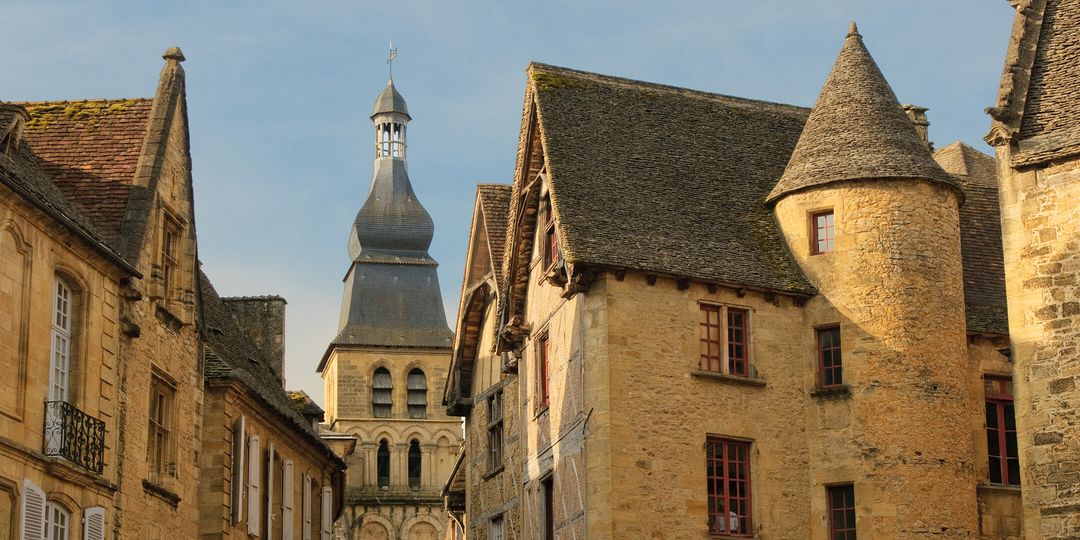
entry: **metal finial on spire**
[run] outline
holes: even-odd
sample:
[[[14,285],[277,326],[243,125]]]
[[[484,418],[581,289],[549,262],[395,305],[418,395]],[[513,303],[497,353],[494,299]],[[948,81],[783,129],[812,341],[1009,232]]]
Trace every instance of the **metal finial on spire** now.
[[[862,37],[858,30],[856,23],[853,19],[850,24],[850,29],[847,37],[851,37],[855,36],[858,37]]]
[[[392,81],[392,62],[396,59],[397,55],[397,49],[393,45],[391,39],[390,44],[388,58],[386,62],[388,66],[390,78]]]

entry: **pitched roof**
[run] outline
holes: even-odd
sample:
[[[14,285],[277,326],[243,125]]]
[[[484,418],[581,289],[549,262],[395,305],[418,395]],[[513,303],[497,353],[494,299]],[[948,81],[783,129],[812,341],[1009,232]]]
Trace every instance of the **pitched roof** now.
[[[45,172],[81,213],[94,222],[105,240],[114,246],[118,246],[129,193],[146,136],[153,98],[33,102],[24,103],[31,117],[24,133]]]
[[[108,243],[99,228],[79,210],[51,179],[24,138],[17,142],[10,155],[0,154],[0,181],[73,232],[91,247],[133,275],[139,276],[138,272]],[[13,118],[0,114],[0,121],[8,125],[14,122]],[[9,113],[19,113],[9,104],[5,109]]]
[[[998,197],[996,167],[994,159],[961,142],[956,142],[937,151],[933,156],[949,174],[954,176],[966,194],[965,203],[960,207],[961,249],[963,261],[964,289],[968,331],[1008,335],[1008,326],[999,201]]]
[[[864,44],[853,24],[831,72],[824,85],[781,178],[767,198],[771,203],[784,195],[811,187],[840,181],[862,179],[919,178],[943,183],[955,187],[955,181],[936,164]]]
[[[318,437],[311,424],[295,406],[293,401],[271,368],[272,360],[266,352],[258,348],[250,337],[243,331],[231,306],[220,297],[207,276],[200,270],[199,285],[202,313],[201,328],[208,349],[204,366],[204,379],[209,380],[237,380],[250,390],[256,397],[266,404],[282,418],[291,424],[293,430],[341,464],[340,458]]]
[[[509,211],[511,191],[511,186],[503,184],[477,184],[477,196],[479,200],[491,254],[493,270],[501,292],[505,279],[503,273],[502,262],[504,255],[507,223]]]
[[[1020,129],[1020,138],[1027,138],[1076,128],[1080,115],[1080,0],[1047,0],[1038,39],[1025,108]]]
[[[568,262],[626,268],[708,281],[808,294],[814,291],[788,253],[771,211],[761,203],[784,169],[809,112],[804,108],[702,92],[532,63],[528,68],[530,92],[535,95],[536,113],[548,169],[549,185],[565,258]],[[518,182],[524,173],[519,162]]]

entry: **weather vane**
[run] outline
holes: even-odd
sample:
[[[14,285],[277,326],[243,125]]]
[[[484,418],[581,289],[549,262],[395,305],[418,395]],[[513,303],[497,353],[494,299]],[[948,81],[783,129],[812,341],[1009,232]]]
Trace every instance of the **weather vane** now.
[[[392,62],[396,59],[397,55],[397,49],[393,45],[391,40],[390,45],[388,57],[386,61],[389,67],[390,80],[392,78]]]

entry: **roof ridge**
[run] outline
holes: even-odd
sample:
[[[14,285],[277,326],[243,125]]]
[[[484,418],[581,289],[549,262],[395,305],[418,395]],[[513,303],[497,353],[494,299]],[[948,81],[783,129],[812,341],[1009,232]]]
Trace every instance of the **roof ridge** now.
[[[18,100],[5,102],[8,103],[17,104],[25,106],[37,106],[49,104],[74,103],[81,102],[119,102],[142,101],[152,102],[155,99],[152,97],[131,97],[127,98],[94,98],[72,99],[49,100],[27,101],[22,101]]]
[[[810,108],[801,106],[765,100],[749,98],[665,84],[580,70],[533,61],[528,64],[526,71],[531,72],[534,68],[540,70],[559,71],[570,74],[593,79],[598,81],[632,87],[640,87],[644,86],[667,91],[678,92],[697,97],[711,99],[719,99],[747,105],[766,105],[798,112],[805,114]]]

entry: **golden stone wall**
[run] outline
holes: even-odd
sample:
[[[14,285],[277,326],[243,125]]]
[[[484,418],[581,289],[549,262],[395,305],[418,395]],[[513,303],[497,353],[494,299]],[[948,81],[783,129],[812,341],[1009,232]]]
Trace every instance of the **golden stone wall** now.
[[[970,380],[978,374],[965,360],[967,355],[957,194],[948,188],[916,180],[889,180],[838,184],[788,196],[776,203],[776,216],[794,256],[820,294],[814,301],[829,302],[838,312],[842,338],[845,382],[851,389],[850,412],[842,437],[827,439],[839,431],[824,432],[828,456],[812,455],[812,463],[834,463],[836,473],[854,481],[860,532],[869,537],[917,538],[930,534],[962,539],[978,534],[974,448],[962,420],[973,410]],[[832,207],[836,217],[836,250],[828,255],[809,255],[808,233],[810,213]],[[918,493],[918,504],[904,504]]]
[[[331,352],[322,372],[327,403],[327,423],[333,431],[357,436],[356,451],[347,459],[346,508],[337,525],[348,538],[362,540],[382,538],[396,539],[425,538],[431,532],[433,540],[442,536],[446,518],[442,506],[441,490],[452,471],[462,439],[461,419],[447,416],[441,404],[449,363],[449,350],[338,348]],[[378,367],[385,367],[392,373],[392,418],[373,418],[371,378]],[[427,387],[427,418],[411,419],[407,410],[407,374],[416,367],[424,371]],[[382,491],[377,484],[377,453],[379,441],[388,440],[390,451],[390,486]],[[418,440],[421,450],[421,484],[417,491],[408,486],[408,449],[412,440]]]
[[[997,146],[1010,332],[1013,342],[1019,447],[1024,493],[1025,538],[1071,538],[1080,535],[1080,412],[1080,389],[1077,384],[1080,368],[1077,344],[1080,340],[1080,300],[1077,287],[1080,264],[1080,162],[1076,158],[1020,170],[1011,168],[1012,151],[1008,145]]]

